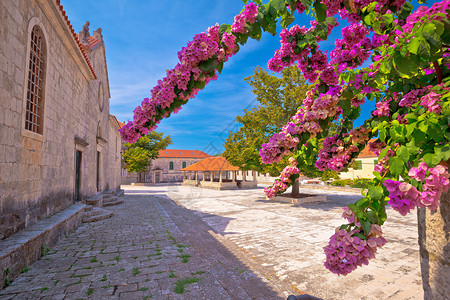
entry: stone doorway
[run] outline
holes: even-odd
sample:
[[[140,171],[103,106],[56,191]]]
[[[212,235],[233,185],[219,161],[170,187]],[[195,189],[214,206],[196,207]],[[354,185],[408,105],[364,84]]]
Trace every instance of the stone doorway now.
[[[75,201],[80,201],[80,192],[81,166],[82,152],[77,150],[76,153],[75,172]]]

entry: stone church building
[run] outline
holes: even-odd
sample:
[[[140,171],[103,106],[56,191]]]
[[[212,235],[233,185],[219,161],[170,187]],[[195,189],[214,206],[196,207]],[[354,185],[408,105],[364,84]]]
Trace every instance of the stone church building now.
[[[83,27],[82,31],[76,34],[59,0],[0,0],[0,240],[53,215],[88,197],[107,190],[119,190],[121,177],[120,164],[121,138],[118,132],[119,124],[114,116],[109,114],[110,93],[104,43],[101,28],[90,33],[88,21]]]

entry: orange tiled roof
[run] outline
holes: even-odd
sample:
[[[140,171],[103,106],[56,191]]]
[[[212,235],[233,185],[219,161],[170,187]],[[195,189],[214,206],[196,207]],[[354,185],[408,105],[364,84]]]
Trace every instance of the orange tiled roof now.
[[[212,156],[208,154],[198,150],[187,150],[169,149],[159,150],[158,158],[204,158]]]
[[[377,157],[377,155],[371,151],[369,149],[369,145],[367,144],[365,148],[362,150],[358,156],[358,158],[373,157]],[[369,142],[373,142],[377,139],[372,139],[370,140],[369,141]]]
[[[124,127],[126,124],[122,122],[118,121],[120,128]]]
[[[59,8],[60,11],[67,24],[69,29],[71,32],[74,39],[87,63],[91,72],[95,79],[97,79],[96,75],[90,62],[78,38],[78,36],[75,32],[62,5],[61,6],[60,0],[56,0],[56,3]]]
[[[240,171],[239,167],[238,167],[231,165],[229,161],[224,157],[210,157],[202,160],[185,168],[179,169],[182,171]]]

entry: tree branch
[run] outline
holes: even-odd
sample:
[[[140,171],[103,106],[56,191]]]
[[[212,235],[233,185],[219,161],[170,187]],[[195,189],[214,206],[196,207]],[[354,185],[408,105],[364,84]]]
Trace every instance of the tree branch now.
[[[433,62],[433,65],[436,71],[438,84],[442,83],[443,76],[442,71],[440,67],[438,62]]]

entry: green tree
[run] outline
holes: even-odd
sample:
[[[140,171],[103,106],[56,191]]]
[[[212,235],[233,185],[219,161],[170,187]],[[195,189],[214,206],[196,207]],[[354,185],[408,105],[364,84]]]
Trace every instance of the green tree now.
[[[134,172],[139,173],[139,181],[141,181],[142,173],[148,171],[148,168],[151,164],[151,160],[157,158],[159,150],[166,149],[168,145],[172,144],[172,140],[170,136],[163,137],[164,134],[160,132],[152,132],[140,138],[134,143],[125,143],[124,145],[125,149],[122,154],[122,161],[125,165],[124,167],[129,173]]]
[[[282,161],[278,163],[267,165],[263,164],[259,152],[262,144],[268,141],[273,134],[279,132],[281,129],[295,113],[305,97],[307,91],[311,88],[305,81],[298,67],[293,66],[283,70],[280,77],[270,74],[265,70],[260,67],[256,67],[253,75],[245,78],[244,80],[253,87],[252,91],[256,96],[257,105],[248,110],[244,110],[244,116],[237,116],[236,121],[243,125],[235,132],[230,132],[229,136],[224,144],[225,150],[223,154],[233,165],[241,167],[244,170],[253,170],[263,173],[269,173],[273,176],[278,176],[288,161]]]

